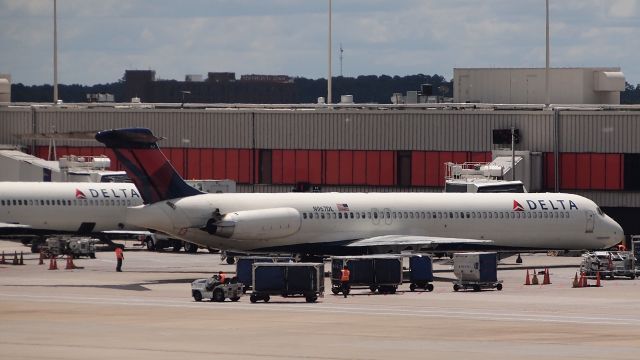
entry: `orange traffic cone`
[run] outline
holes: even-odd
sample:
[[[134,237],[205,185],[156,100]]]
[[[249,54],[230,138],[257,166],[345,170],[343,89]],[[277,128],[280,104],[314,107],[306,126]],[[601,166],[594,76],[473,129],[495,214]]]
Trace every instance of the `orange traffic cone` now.
[[[57,265],[57,261],[55,256],[52,256],[50,259],[49,270],[56,270],[58,269]]]
[[[599,270],[596,274],[596,285],[594,286],[598,287],[601,287],[601,278]]]
[[[19,260],[19,264],[18,262],[19,265],[24,265],[24,263],[23,252],[21,252]]]
[[[66,267],[65,268],[66,270],[75,269],[75,265],[73,263],[73,259],[71,255],[68,255],[66,263]]]
[[[587,287],[589,286],[588,281],[586,274],[586,273],[583,272],[583,282],[582,287]]]
[[[15,251],[14,254],[14,258],[12,262],[13,265],[18,265],[19,261],[18,263],[17,251]]]
[[[582,288],[584,284],[584,273],[582,272],[581,271],[580,276],[578,282],[578,286],[577,286],[578,288]]]
[[[6,264],[5,255],[3,250],[2,253],[0,260],[0,264]]]
[[[43,265],[44,263],[43,258],[44,260],[44,257],[42,251],[40,253],[38,265]]]
[[[547,267],[545,270],[543,281],[543,285],[547,285],[551,284],[550,279],[549,269]]]
[[[612,260],[611,255],[609,255],[608,260],[608,269],[609,271],[613,271],[613,264]]]
[[[538,279],[536,270],[534,268],[531,281],[531,285],[539,285],[539,281]]]
[[[580,284],[578,278],[577,272],[576,271],[572,285],[573,288],[577,288],[581,286],[578,285]]]
[[[525,280],[525,284],[523,285],[531,285],[529,270],[527,269],[526,277]]]

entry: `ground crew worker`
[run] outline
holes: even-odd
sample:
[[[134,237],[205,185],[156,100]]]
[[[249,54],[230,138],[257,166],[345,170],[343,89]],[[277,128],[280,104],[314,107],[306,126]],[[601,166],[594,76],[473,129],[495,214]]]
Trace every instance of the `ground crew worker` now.
[[[218,280],[220,284],[224,284],[226,279],[226,278],[225,274],[221,271],[219,271],[218,278],[219,278]]]
[[[348,266],[345,265],[341,271],[341,285],[343,294],[345,298],[347,297],[349,290],[350,270],[349,272]]]
[[[115,251],[117,262],[116,272],[121,272],[122,263],[124,258],[123,251],[123,247],[121,246],[116,246]]]

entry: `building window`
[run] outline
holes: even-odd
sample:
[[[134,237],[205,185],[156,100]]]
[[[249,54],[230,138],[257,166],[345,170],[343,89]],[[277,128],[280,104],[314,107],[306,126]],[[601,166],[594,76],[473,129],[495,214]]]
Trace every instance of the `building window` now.
[[[262,184],[272,184],[272,150],[263,150],[265,149],[259,151],[259,177],[258,182]]]
[[[400,186],[411,186],[411,151],[399,151],[397,154],[397,184]]]

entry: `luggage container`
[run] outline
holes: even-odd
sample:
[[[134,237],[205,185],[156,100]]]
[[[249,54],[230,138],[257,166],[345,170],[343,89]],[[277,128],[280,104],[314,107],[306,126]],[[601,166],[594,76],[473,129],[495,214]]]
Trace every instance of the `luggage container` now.
[[[428,291],[433,291],[433,271],[432,260],[430,256],[426,255],[416,255],[409,258],[410,271],[409,276],[410,286],[410,290],[414,291],[418,288]]]
[[[260,300],[268,303],[271,295],[277,295],[285,297],[298,296],[303,296],[307,302],[315,302],[319,296],[323,296],[324,288],[324,264],[320,263],[261,263],[257,262],[252,264],[252,274],[253,278],[252,285],[253,290],[249,300],[254,303]]]
[[[502,290],[502,281],[497,281],[497,254],[493,252],[471,252],[467,253],[453,253],[454,273],[458,279],[453,286],[454,291],[458,291],[462,289],[472,289],[479,292],[482,289],[494,288],[498,290]]]
[[[354,256],[332,257],[332,292],[337,295],[342,292],[341,271],[346,264],[350,272],[349,288],[358,287],[368,287],[373,292],[378,291],[381,293],[395,293],[399,285],[402,284],[402,257],[397,255],[368,255],[364,256]]]
[[[255,263],[282,263],[293,262],[293,257],[281,257],[272,256],[274,257],[264,256],[242,256],[237,258],[236,265],[236,274],[238,281],[244,285],[244,290],[245,292],[252,287],[253,279],[253,269],[252,265]]]

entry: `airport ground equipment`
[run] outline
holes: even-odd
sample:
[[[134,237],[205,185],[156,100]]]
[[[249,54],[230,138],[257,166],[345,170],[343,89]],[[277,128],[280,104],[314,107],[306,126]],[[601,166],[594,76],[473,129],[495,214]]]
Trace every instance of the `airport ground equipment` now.
[[[409,274],[410,286],[410,290],[414,291],[419,288],[428,291],[433,291],[434,287],[432,283],[433,281],[433,266],[431,257],[427,255],[417,255],[409,257],[409,266],[410,270]]]
[[[40,245],[40,249],[46,258],[50,258],[53,256],[70,255],[76,258],[84,256],[94,259],[95,257],[95,244],[99,242],[99,240],[88,237],[55,236],[46,239],[45,243]]]
[[[227,298],[234,302],[238,301],[243,296],[243,284],[238,282],[236,278],[226,279],[224,283],[220,283],[218,274],[206,279],[198,279],[192,282],[191,286],[192,290],[192,296],[194,300],[199,302],[206,298],[211,300],[213,302],[222,302]]]
[[[640,235],[634,235],[632,236],[631,237],[631,250],[635,257],[636,273],[640,272]]]
[[[324,290],[324,263],[270,263],[253,263],[252,267],[253,273],[253,281],[252,286],[253,290],[250,296],[250,301],[254,303],[261,300],[267,303],[273,295],[286,297],[301,296],[305,297],[306,302],[311,303],[317,301],[318,297],[323,296]]]
[[[603,278],[627,277],[634,280],[636,276],[636,260],[632,251],[597,251],[595,252],[588,252],[583,255],[580,267],[580,271],[584,273],[587,277],[594,277],[599,272]]]
[[[493,289],[502,290],[502,281],[497,280],[497,254],[494,252],[470,252],[466,253],[453,253],[454,274],[457,278],[453,285],[454,291],[472,289],[479,292],[482,289]]]
[[[253,278],[253,263],[267,263],[272,262],[276,263],[293,262],[293,257],[284,257],[276,256],[272,257],[264,256],[241,256],[236,258],[236,274],[238,281],[244,285],[244,292],[252,288]]]
[[[392,294],[396,292],[397,288],[402,282],[403,273],[402,264],[402,256],[398,255],[366,255],[362,256],[346,256],[332,257],[332,274],[331,278],[332,286],[332,292],[337,295],[342,292],[341,277],[341,271],[346,264],[350,272],[350,279],[349,284],[351,289],[361,287],[368,288],[373,292],[378,291],[385,294]]]

